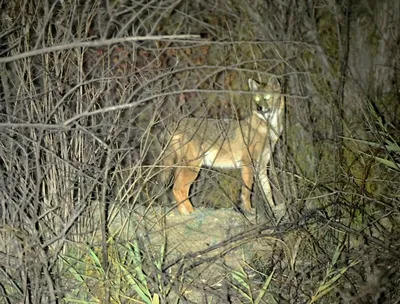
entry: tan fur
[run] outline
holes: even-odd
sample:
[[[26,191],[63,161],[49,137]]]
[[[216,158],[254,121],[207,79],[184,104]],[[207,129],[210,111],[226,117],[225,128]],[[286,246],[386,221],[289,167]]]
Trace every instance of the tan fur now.
[[[188,214],[194,211],[193,207],[189,199],[189,191],[192,184],[196,179],[202,166],[221,168],[241,169],[243,183],[241,196],[244,210],[252,211],[250,196],[255,172],[259,178],[265,195],[269,203],[274,206],[270,183],[267,174],[267,165],[274,150],[275,145],[283,129],[284,111],[284,98],[281,94],[281,87],[276,78],[272,77],[266,86],[260,87],[258,83],[251,79],[248,81],[250,89],[253,93],[253,99],[257,107],[249,117],[240,121],[231,119],[184,118],[180,122],[172,137],[166,150],[165,157],[163,162],[164,166],[175,169],[173,192],[180,214]]]

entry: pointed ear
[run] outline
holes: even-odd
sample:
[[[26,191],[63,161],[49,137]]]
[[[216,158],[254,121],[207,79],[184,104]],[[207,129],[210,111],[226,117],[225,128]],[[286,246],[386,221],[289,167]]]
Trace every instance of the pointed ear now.
[[[248,79],[248,84],[251,92],[252,91],[258,91],[259,89],[259,85],[256,81],[252,79]]]
[[[268,87],[273,89],[276,90],[280,90],[281,88],[280,82],[279,81],[276,77],[272,76],[269,80],[267,85]]]

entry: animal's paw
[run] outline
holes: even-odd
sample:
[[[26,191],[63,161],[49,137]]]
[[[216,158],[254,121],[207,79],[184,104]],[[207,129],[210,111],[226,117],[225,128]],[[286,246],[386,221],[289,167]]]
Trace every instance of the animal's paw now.
[[[250,206],[249,208],[246,204],[242,203],[238,206],[240,210],[240,211],[244,213],[244,214],[248,214],[253,215],[255,214],[255,209]]]
[[[273,213],[275,217],[275,218],[280,220],[285,217],[286,213],[286,205],[284,204],[278,204],[280,205],[273,206],[272,209]]]

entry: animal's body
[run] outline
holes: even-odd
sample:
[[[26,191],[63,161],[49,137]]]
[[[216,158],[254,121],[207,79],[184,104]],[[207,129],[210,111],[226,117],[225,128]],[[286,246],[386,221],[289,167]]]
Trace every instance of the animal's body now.
[[[197,177],[202,166],[217,168],[241,169],[243,183],[241,195],[244,210],[252,211],[250,197],[253,184],[254,176],[258,176],[265,196],[269,203],[274,206],[271,188],[267,173],[267,165],[272,155],[276,143],[283,129],[284,111],[285,100],[281,93],[281,88],[277,79],[272,77],[266,85],[261,85],[251,79],[247,80],[256,106],[251,116],[243,120],[227,119],[187,118],[182,119],[173,133],[170,139],[163,162],[165,167],[174,169],[174,177],[173,192],[180,214],[188,214],[195,211],[189,199],[190,187]]]

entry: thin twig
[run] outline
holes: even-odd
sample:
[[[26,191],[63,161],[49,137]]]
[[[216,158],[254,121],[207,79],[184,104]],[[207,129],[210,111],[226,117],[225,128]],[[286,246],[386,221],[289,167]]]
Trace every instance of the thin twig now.
[[[152,40],[168,40],[179,39],[183,40],[196,39],[201,39],[200,35],[162,35],[160,36],[144,36],[128,37],[108,39],[104,40],[88,41],[78,41],[65,44],[56,45],[49,47],[34,50],[22,53],[12,56],[0,58],[0,63],[6,63],[30,57],[49,53],[59,51],[81,47],[96,47],[115,44],[125,42],[147,41]]]

